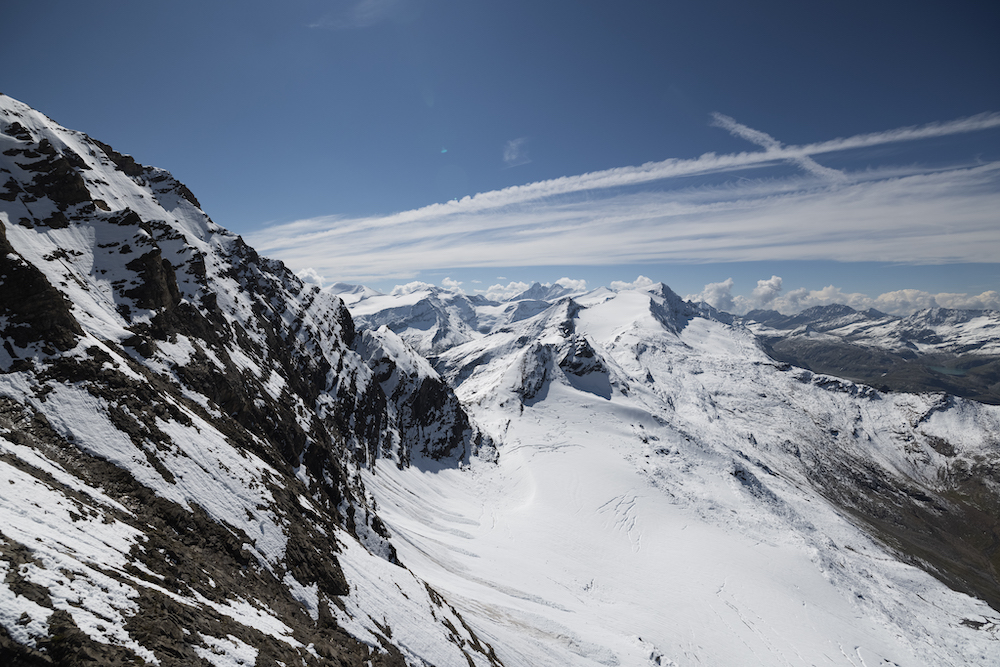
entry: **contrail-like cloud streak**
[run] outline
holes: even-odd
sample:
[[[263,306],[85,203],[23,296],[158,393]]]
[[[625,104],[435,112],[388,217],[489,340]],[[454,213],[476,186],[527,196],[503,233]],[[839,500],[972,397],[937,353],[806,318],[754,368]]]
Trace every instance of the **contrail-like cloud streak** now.
[[[758,145],[769,151],[780,151],[783,147],[780,142],[768,134],[748,127],[737,122],[729,116],[716,112],[712,114],[714,120],[714,124],[728,131],[735,136],[739,137]],[[810,173],[833,180],[844,180],[844,174],[837,170],[822,166],[809,155],[804,155],[790,158],[791,161]]]
[[[794,259],[821,259],[923,263],[995,262],[1000,241],[1000,162],[973,163],[942,168],[871,168],[856,172],[841,172],[818,165],[811,156],[999,128],[1000,114],[983,114],[968,118],[796,146],[783,146],[777,139],[718,114],[715,124],[762,147],[763,151],[667,160],[535,182],[389,215],[353,219],[331,216],[302,220],[267,228],[252,236],[252,243],[264,253],[282,259],[295,270],[311,268],[330,279],[362,281],[385,278],[406,278],[433,268],[491,266],[608,265],[642,262],[719,262]],[[670,179],[742,171],[791,162],[804,168],[806,175],[753,181],[742,179],[721,185],[668,189]],[[665,187],[630,193],[622,188],[663,181]]]

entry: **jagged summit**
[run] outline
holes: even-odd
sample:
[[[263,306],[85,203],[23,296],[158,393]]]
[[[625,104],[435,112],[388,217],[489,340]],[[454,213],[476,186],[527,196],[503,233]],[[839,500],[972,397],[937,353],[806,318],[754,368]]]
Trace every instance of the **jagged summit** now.
[[[505,300],[507,301],[521,301],[525,300],[548,301],[558,299],[575,292],[557,283],[545,286],[538,282],[534,282],[527,290]]]

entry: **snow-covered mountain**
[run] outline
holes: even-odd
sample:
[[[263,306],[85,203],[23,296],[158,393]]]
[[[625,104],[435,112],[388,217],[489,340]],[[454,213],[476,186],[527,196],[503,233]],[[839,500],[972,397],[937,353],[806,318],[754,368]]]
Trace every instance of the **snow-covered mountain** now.
[[[455,345],[471,340],[481,335],[480,329],[489,330],[488,323],[481,324],[478,307],[494,305],[481,297],[471,297],[423,283],[415,283],[397,289],[391,294],[361,292],[361,298],[350,298],[360,292],[356,286],[336,285],[330,292],[344,297],[360,327],[374,329],[384,326],[403,337],[414,350],[425,357],[433,357]]]
[[[1000,311],[932,309],[921,311],[907,317],[890,316],[875,310],[859,312],[842,305],[814,307],[796,315],[786,316],[774,311],[752,311],[742,319],[764,342],[774,358],[816,371],[864,382],[883,389],[912,392],[939,391],[1000,405]]]
[[[214,225],[188,190],[163,171],[141,165],[80,133],[69,131],[13,99],[0,96],[0,537],[0,655],[2,664],[131,664],[136,661],[165,665],[308,664],[496,664],[497,660],[441,595],[401,565],[358,471],[384,459],[391,466],[457,464],[468,459],[482,438],[439,376],[392,335],[358,334],[340,299],[303,284],[278,262],[261,258],[238,237]]]
[[[642,290],[615,292],[605,289],[553,302],[533,316],[505,323],[441,353],[434,364],[497,445],[497,462],[473,461],[470,470],[424,471],[406,468],[364,477],[405,562],[449,597],[471,625],[492,639],[501,658],[516,664],[596,665],[601,664],[992,664],[1000,658],[1000,587],[998,581],[1000,409],[943,395],[888,394],[774,361],[751,330],[701,304],[686,303],[661,284]],[[368,305],[359,321],[380,316]],[[401,337],[420,336],[400,322]]]
[[[844,340],[900,353],[929,354],[938,353],[1000,355],[1000,312],[984,310],[959,310],[939,308],[922,310],[906,317],[891,316],[876,310],[857,311],[844,304],[813,307],[795,315],[786,316],[774,311],[758,310],[747,313],[744,320],[761,325],[759,331],[800,331],[805,329],[834,336]]]
[[[0,96],[0,660],[3,664],[318,665],[556,666],[637,665],[996,665],[1000,657],[1000,408],[943,394],[888,393],[776,361],[760,326],[681,299],[664,285],[626,291],[552,292],[539,287],[500,303],[415,283],[386,296],[358,286],[311,287],[207,219],[190,192],[165,172],[147,167],[12,100]]]

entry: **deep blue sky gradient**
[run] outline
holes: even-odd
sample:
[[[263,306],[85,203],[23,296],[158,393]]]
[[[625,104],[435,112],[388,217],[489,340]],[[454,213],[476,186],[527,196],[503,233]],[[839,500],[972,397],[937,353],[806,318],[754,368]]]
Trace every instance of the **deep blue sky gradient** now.
[[[268,224],[334,214],[351,217],[389,214],[514,185],[673,158],[758,149],[711,124],[710,112],[720,112],[791,145],[1000,111],[1000,11],[996,3],[907,1],[737,2],[396,0],[374,2],[270,1],[80,2],[39,0],[6,4],[2,14],[0,90],[37,108],[67,127],[84,131],[147,163],[166,168],[191,187],[214,220],[238,233],[253,233]],[[929,141],[905,162],[941,163],[1000,158],[1000,133],[995,131]],[[829,157],[824,166],[864,168],[864,160],[893,162],[893,145],[859,155]],[[717,281],[737,273],[803,273],[799,267],[778,262],[774,266],[717,267]],[[957,287],[999,289],[994,268],[971,268],[955,275],[972,274]],[[853,267],[873,281],[869,293],[908,285],[878,278],[883,272]],[[514,166],[504,164],[504,146],[518,138],[527,158]],[[806,286],[820,287],[852,272],[833,268]]]

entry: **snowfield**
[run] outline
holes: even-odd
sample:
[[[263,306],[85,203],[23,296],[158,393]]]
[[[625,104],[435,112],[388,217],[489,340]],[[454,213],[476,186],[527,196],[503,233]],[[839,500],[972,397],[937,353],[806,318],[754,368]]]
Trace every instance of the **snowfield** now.
[[[1000,617],[988,605],[950,589],[923,571],[902,563],[832,507],[808,480],[808,457],[839,456],[839,448],[905,475],[930,474],[925,451],[906,453],[892,435],[910,428],[908,417],[929,411],[931,397],[886,395],[795,369],[781,370],[759,348],[749,331],[708,319],[683,316],[657,289],[578,297],[579,311],[560,302],[538,316],[444,352],[437,366],[452,379],[475,419],[500,445],[496,463],[475,459],[462,470],[419,463],[405,470],[381,462],[363,476],[403,562],[447,596],[508,665],[994,665],[1000,658]],[[996,456],[1000,411],[976,404],[928,416],[924,431],[954,436],[975,421],[962,447]],[[576,375],[558,361],[585,340],[601,361]],[[851,442],[831,440],[830,431],[857,430]]]

